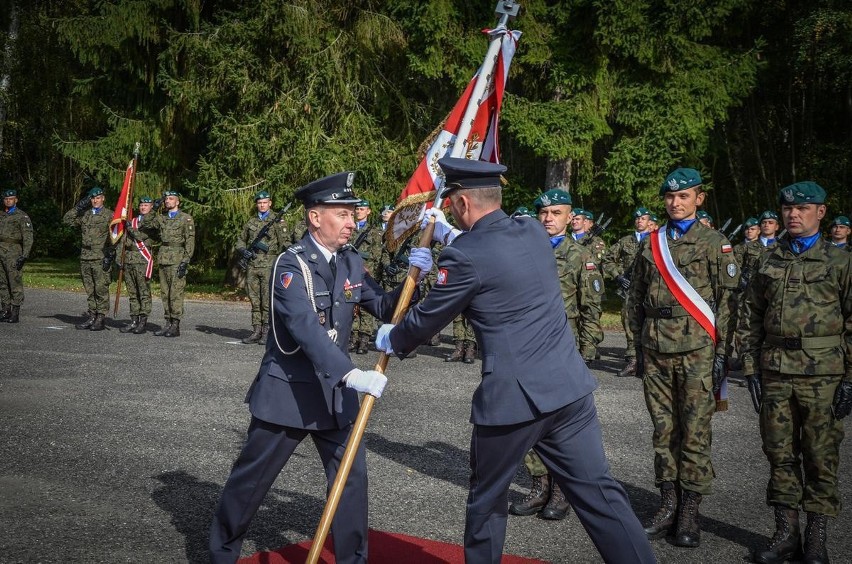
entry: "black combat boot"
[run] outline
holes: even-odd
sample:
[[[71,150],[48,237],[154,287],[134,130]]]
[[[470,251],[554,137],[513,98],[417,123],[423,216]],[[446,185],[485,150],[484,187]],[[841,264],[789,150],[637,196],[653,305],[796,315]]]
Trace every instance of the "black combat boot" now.
[[[348,348],[348,352],[355,352],[357,348],[358,340],[358,333],[354,331],[350,334],[350,338]]]
[[[163,336],[168,337],[175,337],[180,336],[180,319],[173,319],[169,327]]]
[[[361,355],[367,354],[368,350],[369,342],[370,338],[368,334],[364,333],[359,333],[358,338],[356,344],[356,354]]]
[[[429,345],[433,347],[437,347],[441,345],[441,343],[440,334],[436,334],[431,337],[431,338],[429,342]]]
[[[549,520],[561,520],[567,517],[570,511],[570,505],[557,483],[553,479],[552,484],[551,495],[546,505],[539,515],[541,518]]]
[[[700,543],[700,533],[699,506],[702,499],[701,494],[687,490],[683,490],[682,492],[674,543],[677,546],[692,548],[698,547]]]
[[[4,309],[3,314],[0,318],[0,322],[7,322],[10,318],[12,313],[11,310],[12,306],[11,305],[7,305]]]
[[[20,306],[16,305],[11,305],[11,313],[10,317],[4,320],[5,322],[10,323],[19,323],[19,318]]]
[[[266,345],[268,337],[269,329],[269,324],[264,322],[261,326],[261,333],[260,338],[258,341],[258,345]]]
[[[101,331],[105,329],[105,314],[96,313],[92,323],[89,329],[91,331]]]
[[[88,311],[85,313],[86,317],[82,323],[75,325],[75,328],[81,330],[86,330],[90,329],[94,321],[95,313],[91,311]]]
[[[171,325],[173,320],[167,317],[164,321],[164,325],[158,330],[154,332],[155,337],[156,336],[164,336],[167,331],[171,328]]]
[[[139,320],[139,316],[131,315],[131,321],[127,324],[118,330],[122,333],[131,333],[138,325]]]
[[[631,357],[627,359],[627,364],[622,370],[618,372],[617,377],[632,377],[635,375],[636,367],[636,357]]]
[[[476,343],[469,341],[464,341],[464,345],[463,362],[466,364],[471,364],[474,362],[476,355]]]
[[[140,315],[138,318],[138,322],[136,327],[133,331],[133,334],[142,334],[146,332],[147,320],[147,315]]]
[[[465,353],[464,341],[455,341],[455,350],[450,354],[445,356],[445,362],[457,362],[462,361]]]
[[[657,512],[651,520],[643,525],[645,532],[649,539],[656,539],[665,536],[670,533],[676,522],[677,506],[677,495],[674,482],[663,482],[660,489],[661,495],[661,499],[660,506]]]
[[[760,564],[780,564],[789,560],[801,560],[802,554],[800,544],[800,528],[798,511],[784,506],[776,505],[774,508],[776,529],[773,537],[768,546],[765,550],[755,552],[754,561]]]
[[[804,536],[804,564],[828,564],[829,560],[826,543],[827,541],[827,515],[807,512],[807,523]]]
[[[509,511],[512,515],[524,516],[533,515],[543,510],[549,500],[551,491],[551,477],[548,473],[542,476],[532,476],[533,484],[531,490],[522,501],[510,504]]]
[[[261,325],[253,325],[252,333],[241,341],[242,343],[247,344],[257,343],[261,337]]]

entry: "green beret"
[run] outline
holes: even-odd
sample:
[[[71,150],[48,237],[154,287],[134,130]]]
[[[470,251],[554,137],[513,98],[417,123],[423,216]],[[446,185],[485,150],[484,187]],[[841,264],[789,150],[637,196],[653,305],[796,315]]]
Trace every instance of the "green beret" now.
[[[656,223],[660,222],[659,221],[657,214],[651,213],[650,216],[650,220]]]
[[[781,189],[779,192],[779,202],[781,205],[804,204],[821,204],[825,203],[826,193],[824,189],[813,181],[803,181],[791,185]]]
[[[757,218],[753,217],[749,217],[744,221],[743,226],[746,229],[760,225],[759,224],[759,222]]]
[[[354,205],[357,207],[365,207],[369,208],[371,206],[370,205],[369,201],[363,199]]]
[[[572,200],[569,193],[560,189],[550,189],[539,196],[534,202],[534,207],[539,211],[542,207],[546,207],[556,205],[572,205]]]
[[[266,191],[259,191],[255,196],[254,201],[256,202],[262,199],[269,199],[271,198],[270,194]]]
[[[14,197],[18,196],[16,190],[12,189],[8,189],[4,191],[2,195],[4,198],[9,197]]]
[[[89,190],[87,195],[89,198],[93,198],[99,195],[103,195],[104,194],[104,190],[100,187],[95,186]]]
[[[381,211],[383,213],[387,211],[389,211],[393,212],[395,208],[394,207],[394,206],[390,204],[386,204],[382,206]]]
[[[534,215],[527,207],[523,206],[518,206],[515,210],[511,215],[513,217],[524,216],[528,216],[532,217]]]
[[[181,194],[177,191],[173,190],[167,190],[163,192],[163,197],[172,196],[176,197],[181,198]]]
[[[651,211],[644,207],[638,207],[633,213],[633,217],[635,218],[639,218],[645,215],[651,215]]]
[[[832,221],[831,226],[839,225],[842,226],[852,227],[852,224],[850,224],[850,220],[848,217],[844,216],[838,216]]]
[[[704,210],[698,210],[696,214],[696,216],[699,220],[702,219],[706,219],[710,221],[712,224],[713,220],[709,213]]]
[[[578,209],[580,210],[575,210],[575,214],[577,215],[581,215],[585,217],[590,220],[594,220],[594,213],[588,210],[584,209]]]
[[[761,222],[768,219],[778,221],[779,218],[776,212],[769,210],[765,210],[759,217],[759,221]]]
[[[697,170],[690,168],[678,168],[669,174],[661,186],[660,191],[660,196],[664,195],[668,192],[676,192],[688,189],[702,184],[702,180],[700,174]]]
[[[139,204],[146,203],[153,203],[153,199],[152,198],[147,196],[144,196],[139,198]]]

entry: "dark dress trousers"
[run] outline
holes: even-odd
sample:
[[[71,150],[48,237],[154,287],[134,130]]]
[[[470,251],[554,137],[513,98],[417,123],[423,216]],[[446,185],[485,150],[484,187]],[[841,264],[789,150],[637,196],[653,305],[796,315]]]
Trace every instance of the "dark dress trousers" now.
[[[472,398],[471,483],[468,499],[464,543],[467,563],[500,563],[504,541],[508,508],[507,491],[524,455],[533,445],[565,494],[597,548],[607,562],[655,562],[653,551],[622,487],[612,478],[603,448],[602,435],[592,394],[597,384],[577,351],[562,301],[554,255],[547,234],[539,222],[510,218],[499,209],[485,216],[443,250],[438,260],[438,281],[421,304],[414,306],[389,335],[393,349],[401,358],[434,335],[461,312],[472,323],[482,355],[482,379]]]
[[[270,335],[259,371],[246,397],[252,416],[245,443],[226,483],[210,531],[210,552],[213,563],[236,562],[250,522],[279,473],[301,440],[310,435],[319,452],[330,485],[334,480],[351,427],[359,408],[358,393],[344,385],[341,378],[355,367],[346,350],[352,323],[354,306],[358,305],[380,319],[390,320],[400,288],[386,294],[366,272],[362,259],[353,247],[346,245],[336,255],[336,276],[312,239],[306,235],[299,243],[280,255],[275,263],[271,281]],[[357,454],[332,525],[332,532],[337,563],[361,563],[367,561],[367,475],[363,444]],[[297,256],[307,264],[312,285],[313,304]],[[335,342],[327,332],[332,329],[338,331]]]

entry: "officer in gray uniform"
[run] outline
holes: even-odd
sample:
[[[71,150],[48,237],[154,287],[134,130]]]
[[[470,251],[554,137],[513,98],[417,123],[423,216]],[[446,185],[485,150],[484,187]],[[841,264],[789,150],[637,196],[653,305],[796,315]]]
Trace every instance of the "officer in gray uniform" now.
[[[11,323],[18,323],[20,307],[24,299],[23,284],[21,272],[25,262],[28,258],[33,244],[33,231],[32,222],[27,214],[17,207],[18,198],[16,190],[11,189],[3,191],[3,202],[6,213],[0,213],[0,302],[3,311],[0,321]]]
[[[654,554],[622,486],[610,474],[593,397],[596,382],[581,358],[565,313],[553,250],[547,233],[540,223],[524,217],[510,218],[501,210],[500,176],[506,167],[475,160],[444,158],[438,162],[446,176],[445,194],[453,215],[464,233],[452,229],[440,210],[433,208],[426,213],[436,219],[435,240],[452,240],[439,256],[437,282],[424,301],[410,310],[398,326],[383,325],[378,332],[376,343],[378,349],[404,357],[462,312],[473,325],[482,356],[482,380],[472,399],[471,471],[464,540],[465,560],[471,563],[500,563],[505,536],[508,510],[507,494],[520,462],[533,445],[563,491],[605,562],[655,562]]]
[[[64,215],[63,220],[65,224],[81,228],[82,237],[80,261],[82,282],[87,295],[88,308],[85,321],[75,326],[79,329],[86,329],[99,332],[105,328],[105,317],[109,309],[109,288],[111,277],[111,265],[115,258],[116,251],[110,236],[110,223],[112,219],[113,211],[103,205],[105,198],[103,188],[93,187],[75,206]]]
[[[353,310],[356,304],[383,320],[391,319],[402,285],[387,294],[365,270],[362,257],[348,242],[355,229],[354,206],[359,200],[352,191],[354,173],[344,172],[319,179],[299,189],[294,196],[304,203],[309,234],[276,258],[271,283],[271,326],[264,359],[246,398],[252,417],[245,443],[225,485],[210,530],[210,553],[213,564],[236,562],[250,522],[272,484],[300,442],[309,435],[318,449],[331,488],[359,407],[358,391],[380,397],[387,380],[383,374],[372,370],[363,371],[355,367],[346,350],[352,328]],[[367,563],[367,473],[363,443],[357,452],[331,526],[336,562],[343,564]],[[432,267],[431,252],[427,249],[412,249],[409,260],[425,273]]]

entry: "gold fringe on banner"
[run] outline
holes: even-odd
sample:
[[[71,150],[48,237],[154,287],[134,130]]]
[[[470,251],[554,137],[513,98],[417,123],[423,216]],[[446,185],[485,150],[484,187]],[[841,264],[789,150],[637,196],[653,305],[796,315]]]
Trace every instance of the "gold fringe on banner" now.
[[[433,189],[432,191],[416,194],[407,197],[396,205],[384,234],[384,238],[388,251],[395,252],[401,244],[413,234],[420,230],[420,217],[425,204],[433,200],[437,193]]]

